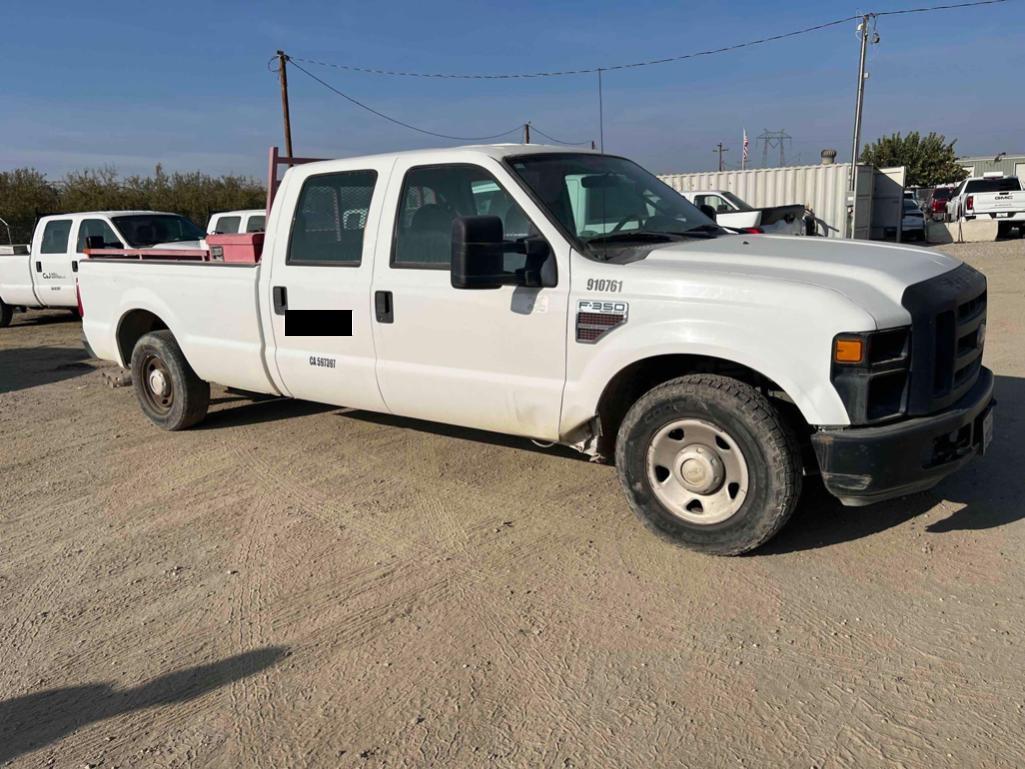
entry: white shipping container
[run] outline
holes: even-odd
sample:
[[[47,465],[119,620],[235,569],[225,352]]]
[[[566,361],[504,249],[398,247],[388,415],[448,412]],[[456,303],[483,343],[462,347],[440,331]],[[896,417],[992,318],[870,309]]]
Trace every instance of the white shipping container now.
[[[819,234],[841,238],[847,235],[847,205],[850,164],[814,165],[727,171],[659,175],[662,180],[678,191],[721,190],[730,191],[752,206],[759,208],[779,205],[802,204],[813,212],[819,223]],[[860,166],[861,172],[872,174],[874,170],[869,166]]]

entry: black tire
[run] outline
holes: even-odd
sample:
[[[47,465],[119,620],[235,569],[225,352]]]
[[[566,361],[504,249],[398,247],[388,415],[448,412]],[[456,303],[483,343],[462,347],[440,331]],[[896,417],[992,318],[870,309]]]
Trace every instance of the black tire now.
[[[150,420],[163,429],[171,431],[183,430],[200,422],[206,415],[210,398],[210,385],[198,377],[187,361],[170,331],[161,330],[145,334],[137,343],[131,356],[131,374],[136,395],[142,410]]]
[[[0,328],[9,326],[13,317],[13,307],[4,303],[2,299],[0,299]]]
[[[660,537],[680,546],[715,555],[737,555],[755,549],[777,533],[796,508],[801,489],[802,469],[800,450],[793,432],[765,396],[750,386],[730,378],[716,375],[696,374],[675,379],[651,389],[630,408],[619,429],[615,454],[618,473],[632,508],[648,529]],[[671,511],[656,495],[648,470],[648,452],[655,439],[668,426],[683,419],[698,420],[713,425],[735,442],[747,467],[747,489],[738,509],[720,522],[705,524],[688,521]]]

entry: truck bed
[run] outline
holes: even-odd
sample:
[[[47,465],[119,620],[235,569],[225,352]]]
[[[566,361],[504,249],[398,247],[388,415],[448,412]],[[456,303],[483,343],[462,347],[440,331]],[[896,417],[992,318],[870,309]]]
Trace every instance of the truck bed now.
[[[119,349],[118,338],[119,328],[127,330],[134,321],[149,312],[171,331],[200,379],[263,393],[278,393],[266,368],[258,295],[259,265],[120,258],[90,258],[81,261],[78,276],[84,304],[83,331],[97,357],[116,360],[126,367],[130,365],[130,350]]]

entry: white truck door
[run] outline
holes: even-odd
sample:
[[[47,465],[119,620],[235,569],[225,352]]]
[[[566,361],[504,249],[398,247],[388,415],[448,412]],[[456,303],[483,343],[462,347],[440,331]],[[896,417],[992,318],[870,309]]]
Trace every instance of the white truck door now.
[[[550,440],[557,438],[565,371],[569,275],[568,245],[496,160],[490,167],[461,163],[424,166],[400,157],[394,170],[386,204],[389,224],[382,232],[373,284],[375,305],[374,331],[378,360],[378,379],[387,409],[400,415]],[[558,286],[543,289],[508,286],[487,290],[454,289],[450,280],[452,219],[469,215],[496,215],[503,219],[506,240],[539,233],[547,239],[559,261]],[[506,254],[506,271],[513,270],[523,254]]]
[[[32,255],[32,267],[35,284],[35,293],[41,304],[47,307],[73,307],[77,306],[75,277],[72,267],[73,256],[72,252],[71,235],[74,220],[70,217],[46,219],[42,226],[42,233],[37,234],[38,244],[34,244]]]
[[[267,244],[274,252],[263,254],[263,264],[271,269],[270,280],[260,284],[270,309],[275,364],[282,389],[292,397],[375,411],[386,411],[377,386],[372,332],[370,292],[377,230],[389,162],[354,164],[339,163],[336,171],[315,173],[301,167],[292,168],[275,204],[274,239]]]

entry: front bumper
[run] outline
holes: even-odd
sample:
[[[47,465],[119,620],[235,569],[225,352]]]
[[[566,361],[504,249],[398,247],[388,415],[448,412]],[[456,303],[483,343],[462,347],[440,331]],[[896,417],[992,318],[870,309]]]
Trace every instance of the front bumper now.
[[[993,396],[993,374],[988,368],[982,368],[975,384],[960,400],[944,411],[883,426],[819,431],[811,437],[825,487],[845,505],[861,506],[928,489],[965,464],[984,449],[984,424],[995,403]]]

